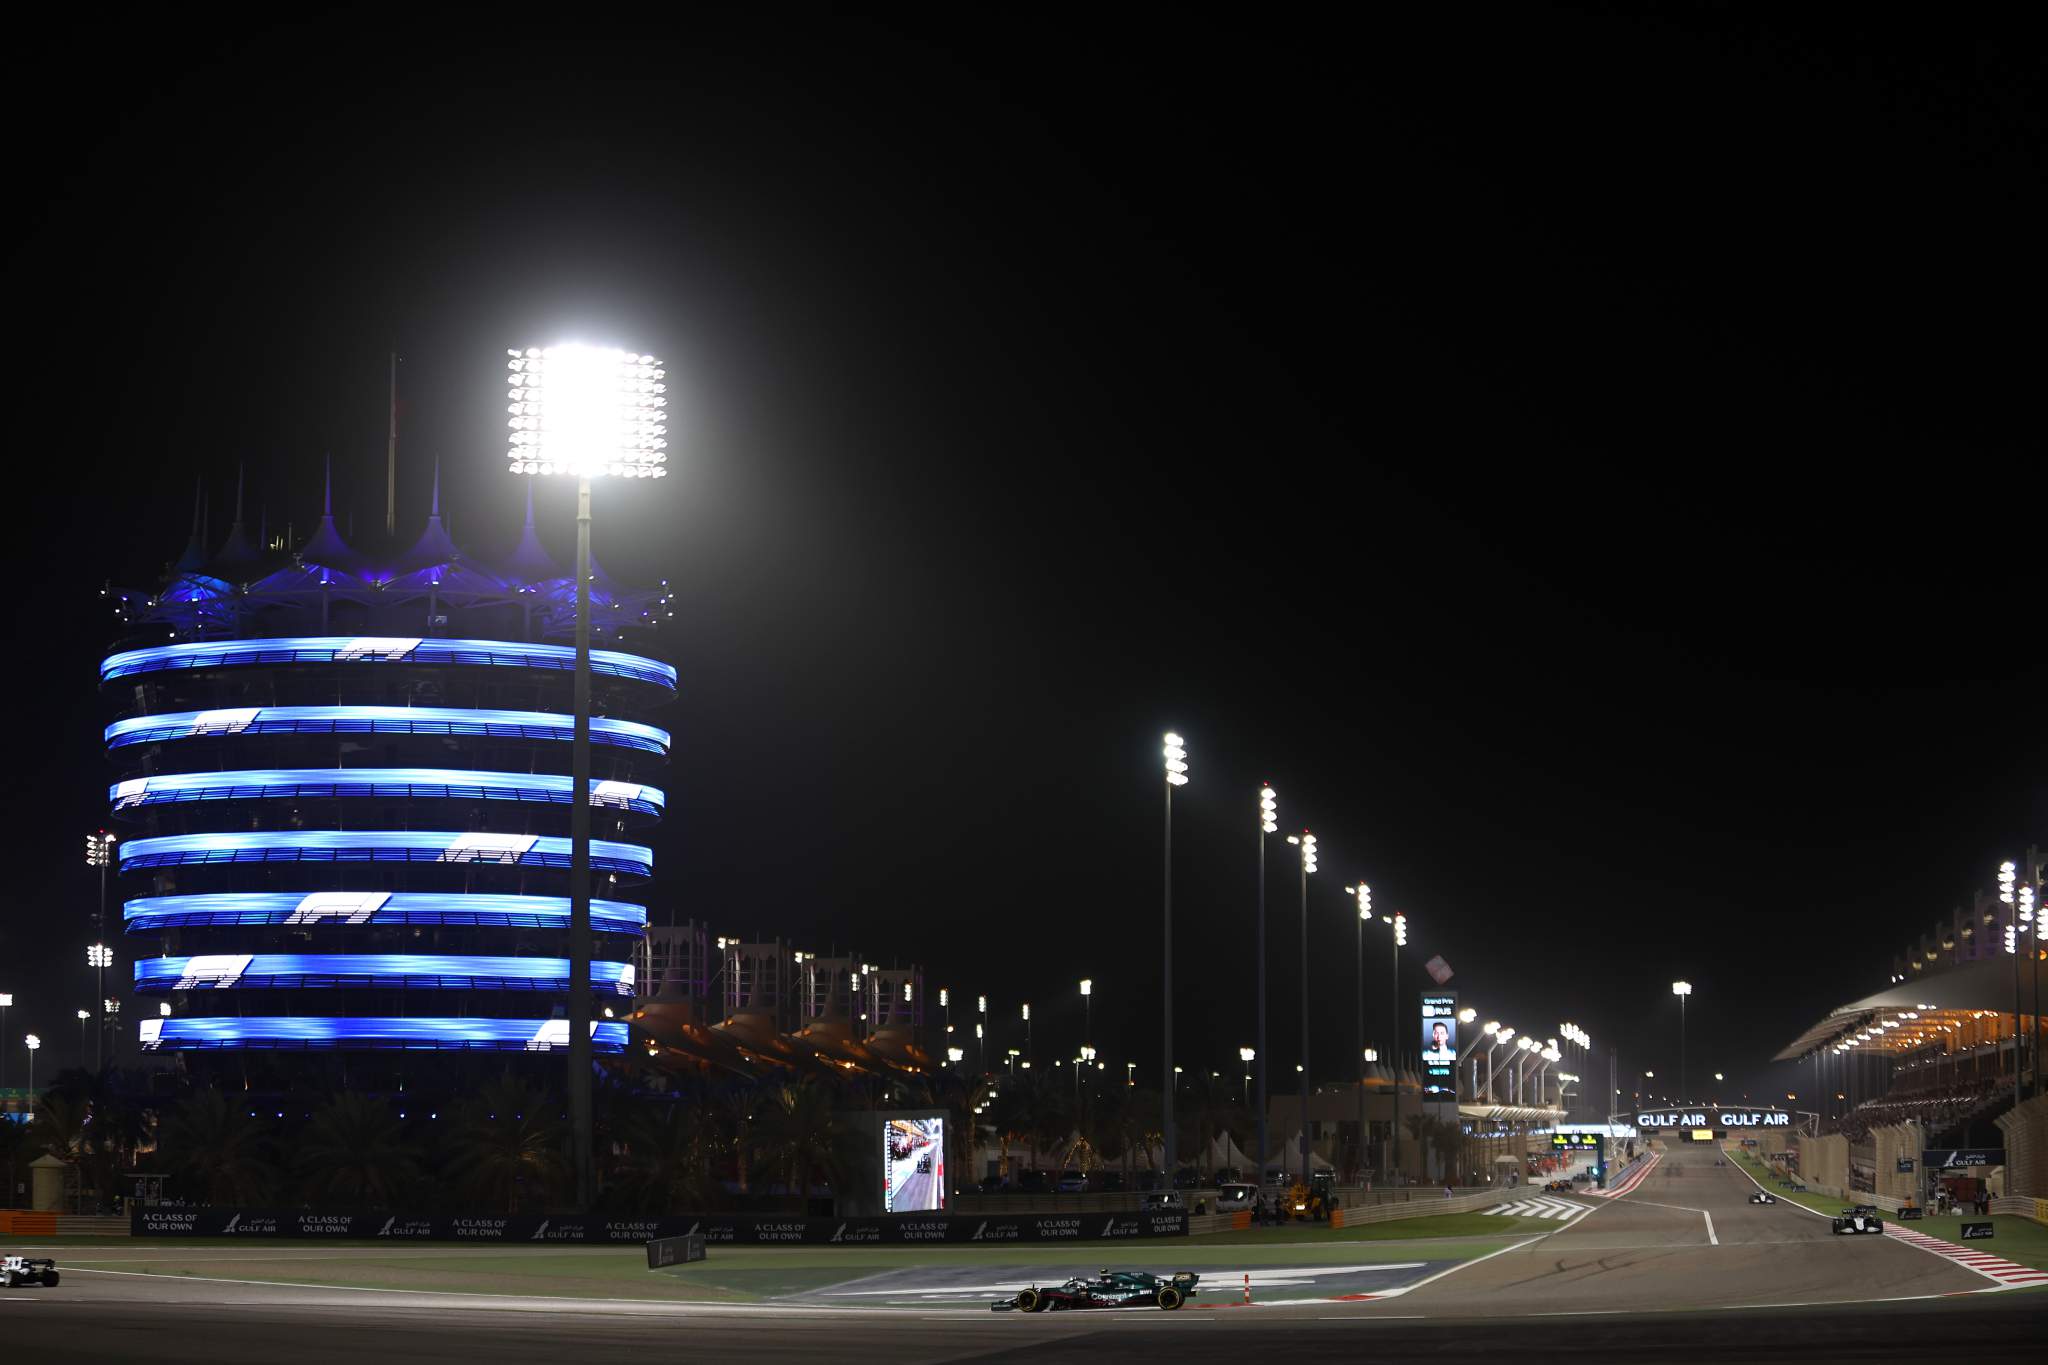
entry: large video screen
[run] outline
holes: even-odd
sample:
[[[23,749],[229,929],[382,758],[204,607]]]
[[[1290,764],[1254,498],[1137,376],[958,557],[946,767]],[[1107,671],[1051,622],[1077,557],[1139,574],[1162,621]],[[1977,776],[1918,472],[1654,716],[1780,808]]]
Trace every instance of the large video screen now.
[[[1421,1037],[1426,1089],[1433,1091],[1455,1088],[1454,1073],[1458,1058],[1456,994],[1434,994],[1421,997]]]
[[[944,1118],[937,1116],[888,1119],[883,1126],[884,1208],[889,1213],[938,1211],[944,1207]]]

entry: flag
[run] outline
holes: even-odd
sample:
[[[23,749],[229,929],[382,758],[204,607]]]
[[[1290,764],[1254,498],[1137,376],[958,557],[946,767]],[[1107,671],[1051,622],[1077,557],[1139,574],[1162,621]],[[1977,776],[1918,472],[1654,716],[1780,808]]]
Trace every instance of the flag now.
[[[1432,958],[1425,963],[1425,968],[1436,983],[1441,986],[1447,983],[1454,974],[1452,970],[1443,957],[1439,955]]]

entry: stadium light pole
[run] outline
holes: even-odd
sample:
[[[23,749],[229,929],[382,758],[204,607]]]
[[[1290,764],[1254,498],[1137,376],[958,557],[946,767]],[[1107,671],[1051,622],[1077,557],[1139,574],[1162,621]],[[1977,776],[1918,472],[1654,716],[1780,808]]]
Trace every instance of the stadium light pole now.
[[[87,964],[96,970],[100,999],[104,1002],[106,998],[104,990],[104,975],[106,968],[112,964],[112,950],[102,943],[97,943],[87,947]],[[94,1056],[95,1069],[99,1069],[102,1064],[102,1052],[106,1018],[104,1013],[101,1018],[100,1037],[95,1041]],[[81,1065],[85,1062],[81,1048]]]
[[[104,829],[86,836],[86,865],[98,871],[98,906],[96,924],[96,936],[100,944],[104,944],[106,936],[106,892],[107,870],[112,858],[116,838]],[[107,1016],[102,1014],[99,1031],[102,1037],[95,1045],[95,1069],[100,1066],[105,1033],[107,1028]],[[110,963],[110,954],[101,946],[96,952],[107,956],[108,962],[91,962],[102,969],[99,980],[99,996],[104,1001],[104,967]]]
[[[28,1089],[30,1097],[31,1113],[33,1113],[35,1092],[34,1077],[35,1054],[41,1048],[41,1041],[38,1035],[30,1033],[25,1035],[24,1043],[29,1055]]]
[[[1356,1027],[1359,1073],[1357,1103],[1357,1116],[1359,1140],[1359,1166],[1363,1167],[1368,1144],[1365,1097],[1367,1070],[1364,1024],[1365,1017],[1363,936],[1366,924],[1373,919],[1370,886],[1362,881],[1344,890],[1355,898],[1357,908],[1356,933]]]
[[[75,1014],[79,1027],[80,1049],[80,1059],[79,1064],[82,1068],[85,1063],[86,1041],[86,1028],[92,1017],[91,1011],[81,1008],[76,1010]]]
[[[1255,1057],[1255,1049],[1248,1046],[1242,1046],[1239,1050],[1239,1056],[1245,1067],[1244,1078],[1244,1101],[1249,1108],[1250,1102],[1250,1089],[1252,1077],[1251,1065]],[[1258,1183],[1263,1186],[1263,1174]]]
[[[1300,954],[1301,1040],[1300,1088],[1301,1112],[1300,1153],[1302,1165],[1301,1179],[1305,1184],[1309,1176],[1310,1144],[1308,1126],[1310,1079],[1310,1030],[1308,996],[1308,929],[1307,892],[1309,875],[1317,870],[1316,836],[1304,830],[1299,836],[1288,836],[1288,842],[1299,847],[1300,861],[1301,950]]]
[[[1277,832],[1277,796],[1270,784],[1261,784],[1259,814],[1256,942],[1256,1017],[1255,1040],[1256,1112],[1259,1170],[1255,1184],[1263,1190],[1265,1182],[1265,1165],[1271,1154],[1268,1131],[1267,1036],[1267,987],[1265,897],[1265,860],[1267,836]]]
[[[986,1062],[986,1018],[988,1010],[988,1003],[986,994],[978,994],[977,999],[977,1019],[976,1028],[977,1050],[977,1065],[984,1074],[988,1073]]]
[[[1174,1078],[1177,1073],[1173,1062],[1172,905],[1172,796],[1174,788],[1187,783],[1189,770],[1185,745],[1177,733],[1167,732],[1163,742],[1164,774],[1164,840],[1163,863],[1164,925],[1163,960],[1163,1076],[1167,1082],[1163,1089],[1163,1158],[1169,1189],[1177,1167],[1177,1145],[1175,1127]]]
[[[1080,994],[1084,1003],[1084,1042],[1092,1040],[1092,979],[1084,978],[1079,981]]]
[[[595,477],[658,478],[666,474],[664,371],[653,356],[574,343],[508,351],[509,471],[515,475],[572,476],[577,480],[575,599],[574,727],[572,744],[568,1039],[569,1101],[577,1211],[589,1211],[595,1198],[592,1078],[590,795],[591,775],[590,561],[591,483]]]
[[[1398,911],[1390,916],[1382,916],[1382,921],[1391,927],[1392,983],[1390,1013],[1392,1021],[1392,1045],[1390,1051],[1392,1081],[1392,1121],[1390,1127],[1390,1161],[1388,1180],[1392,1183],[1394,1171],[1398,1169],[1400,1088],[1399,1067],[1399,954],[1407,939],[1406,918],[1404,913]]]
[[[2032,1094],[2038,1098],[2043,1092],[2040,1059],[2041,1030],[2039,984],[2040,920],[2036,904],[2035,889],[2031,883],[2022,883],[2018,890],[2019,917],[2028,946],[2030,1013],[2033,1023],[2029,1051],[2032,1079]]]
[[[2022,1013],[2021,980],[2018,953],[2019,926],[2018,907],[2015,891],[2016,867],[2014,862],[2008,860],[2001,863],[1998,872],[1999,900],[2008,907],[2008,923],[2005,930],[2005,951],[2013,956],[2013,987],[2014,992],[2013,1063],[2014,1105],[2020,1104],[2024,1098],[2023,1073],[2021,1063],[2021,1035]]]
[[[1685,1028],[1686,1003],[1693,989],[1690,983],[1682,980],[1672,982],[1671,991],[1679,999],[1681,1012],[1681,1052],[1680,1103],[1691,1103],[1688,1089]]]
[[[1031,1014],[1031,1007],[1029,1001],[1021,1003],[1021,1020],[1024,1026],[1026,1047],[1024,1051],[1025,1061],[1024,1065],[1028,1068],[1035,1056],[1032,1045]]]
[[[0,993],[0,1091],[5,1091],[5,1063],[7,1031],[6,1026],[6,1012],[13,1004],[13,993]]]

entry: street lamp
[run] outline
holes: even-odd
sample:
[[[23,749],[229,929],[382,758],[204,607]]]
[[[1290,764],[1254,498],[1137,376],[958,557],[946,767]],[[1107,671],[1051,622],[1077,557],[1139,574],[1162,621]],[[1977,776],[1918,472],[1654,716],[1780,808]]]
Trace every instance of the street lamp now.
[[[102,944],[89,945],[87,952],[88,965],[96,969],[98,976],[98,986],[100,997],[104,1001],[104,973],[106,968],[111,965],[113,956],[110,948]],[[94,1058],[95,1070],[102,1064],[102,1048],[105,1029],[105,1016],[103,1015],[99,1032],[100,1037],[95,1040]],[[81,1048],[81,1065],[83,1065],[83,1048]]]
[[[1367,1148],[1367,1127],[1365,1093],[1367,1076],[1365,1050],[1364,1017],[1365,1012],[1364,991],[1363,935],[1366,926],[1373,918],[1370,886],[1361,880],[1357,885],[1344,888],[1347,894],[1355,896],[1357,909],[1356,934],[1356,1024],[1357,1046],[1360,1054],[1357,1108],[1359,1163],[1362,1168]]]
[[[568,1034],[569,1101],[577,1210],[588,1211],[594,1200],[592,1101],[590,859],[591,761],[590,576],[591,480],[598,477],[659,478],[666,474],[664,372],[655,356],[572,343],[508,351],[509,471],[515,475],[572,476],[577,480],[574,711],[572,767]]]
[[[1262,783],[1259,795],[1257,910],[1255,941],[1256,1013],[1255,1039],[1256,1113],[1259,1173],[1256,1180],[1261,1187],[1265,1179],[1265,1164],[1271,1155],[1267,1127],[1268,1090],[1267,1079],[1267,987],[1265,897],[1265,861],[1267,836],[1277,832],[1277,796],[1272,786]]]
[[[1308,1125],[1310,1038],[1308,976],[1308,934],[1307,889],[1309,875],[1317,870],[1317,839],[1311,832],[1303,831],[1299,836],[1288,836],[1288,842],[1298,846],[1300,854],[1301,949],[1300,954],[1301,1051],[1300,1076],[1301,1120],[1300,1149],[1303,1181],[1308,1179],[1310,1142]]]
[[[1135,1061],[1127,1061],[1125,1064],[1127,1071],[1127,1088],[1134,1088],[1135,1084]]]
[[[35,1053],[41,1048],[41,1040],[36,1034],[30,1033],[25,1035],[24,1043],[29,1053],[29,1090],[31,1107],[33,1107],[35,1090],[33,1077],[34,1073]]]
[[[1493,1040],[1488,1047],[1488,1076],[1486,1085],[1487,1103],[1491,1105],[1494,1101],[1492,1086],[1495,1078],[1513,1059],[1513,1051],[1496,1067],[1492,1062],[1492,1053],[1495,1047],[1509,1043],[1517,1036],[1517,1030],[1511,1026],[1502,1025],[1493,1033]]]
[[[1693,989],[1689,982],[1680,980],[1672,982],[1671,989],[1673,994],[1679,998],[1681,1009],[1681,1102],[1691,1102],[1686,1077],[1685,1010],[1686,1001]]]
[[[1249,1108],[1250,1102],[1251,1065],[1256,1055],[1256,1050],[1248,1045],[1239,1048],[1239,1056],[1245,1068],[1244,1077],[1244,1102]],[[1260,1183],[1263,1184],[1263,1175],[1260,1175]]]
[[[1185,745],[1179,735],[1169,731],[1164,737],[1164,841],[1163,874],[1164,907],[1163,1074],[1170,1079],[1163,1093],[1163,1140],[1165,1172],[1170,1183],[1176,1168],[1176,1136],[1174,1114],[1174,1086],[1170,1080],[1177,1073],[1173,1063],[1172,910],[1171,821],[1173,788],[1187,784],[1189,770]]]

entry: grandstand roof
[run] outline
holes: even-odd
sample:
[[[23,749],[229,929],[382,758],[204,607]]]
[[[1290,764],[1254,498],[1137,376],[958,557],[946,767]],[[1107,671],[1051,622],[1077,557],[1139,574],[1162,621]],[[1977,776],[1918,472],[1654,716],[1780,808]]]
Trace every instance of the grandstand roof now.
[[[1963,1017],[2011,1012],[2013,972],[2010,957],[1961,964],[1952,970],[1910,980],[1832,1010],[1773,1057],[1774,1062],[1801,1059],[1823,1047],[1844,1046],[1865,1050],[1905,1051],[1937,1041],[1931,1034]]]

